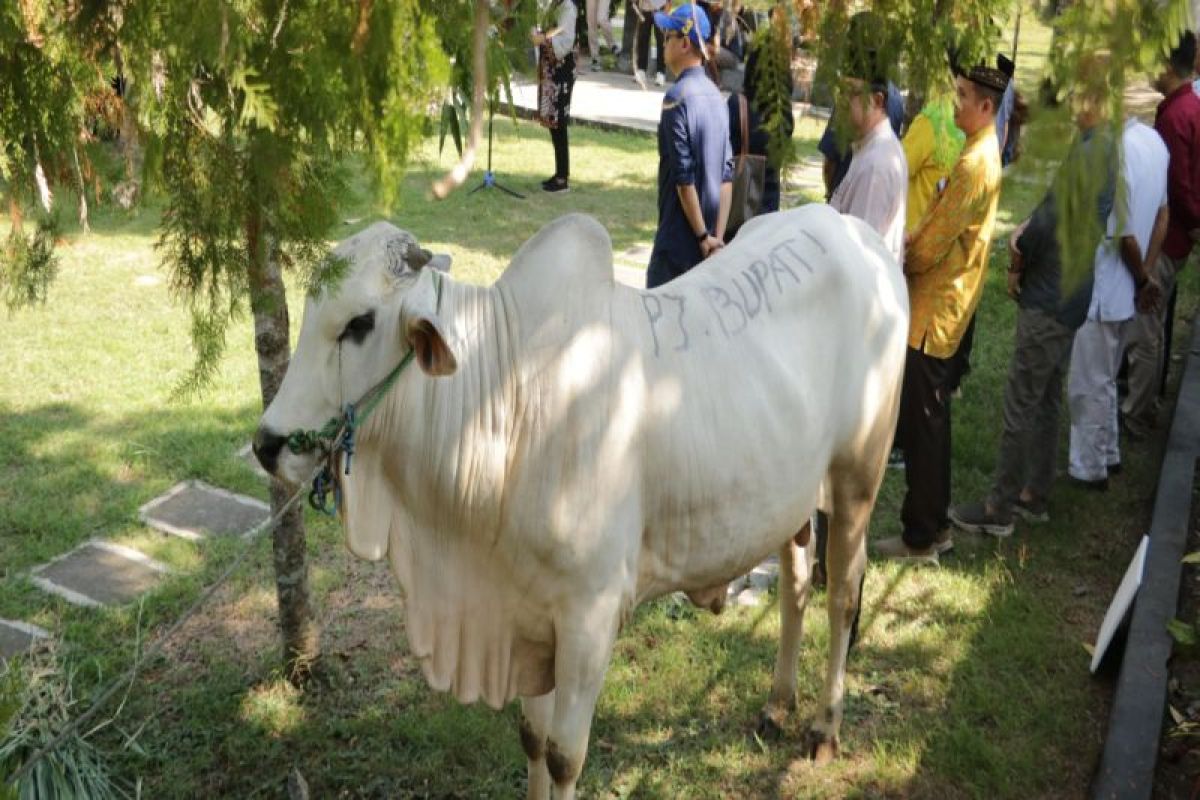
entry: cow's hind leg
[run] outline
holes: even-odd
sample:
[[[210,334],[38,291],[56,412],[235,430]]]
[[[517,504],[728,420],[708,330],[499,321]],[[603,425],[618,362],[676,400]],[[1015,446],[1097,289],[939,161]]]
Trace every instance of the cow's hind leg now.
[[[527,795],[528,800],[551,800],[551,780],[546,760],[546,750],[548,733],[553,719],[555,692],[551,692],[538,697],[521,697],[521,717],[519,730],[522,747],[527,757],[528,786]]]
[[[781,622],[780,642],[774,669],[772,689],[758,726],[758,734],[765,738],[776,738],[781,732],[783,721],[795,709],[798,660],[803,632],[803,620],[810,594],[812,569],[811,558],[814,542],[807,522],[800,534],[788,540],[780,552],[780,566],[778,587]],[[801,547],[796,540],[806,541],[808,545]]]
[[[830,627],[830,647],[825,686],[818,715],[809,732],[806,747],[809,756],[819,763],[826,763],[837,755],[839,731],[843,712],[845,670],[849,646],[861,599],[861,591],[866,564],[866,536],[870,518],[886,462],[886,454],[874,459],[874,448],[868,448],[868,457],[849,464],[835,464],[830,473],[833,495],[833,506],[827,550],[827,605]]]

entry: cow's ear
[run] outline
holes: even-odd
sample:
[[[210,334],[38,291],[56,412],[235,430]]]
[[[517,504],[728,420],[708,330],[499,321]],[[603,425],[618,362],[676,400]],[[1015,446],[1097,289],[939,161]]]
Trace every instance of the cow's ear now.
[[[431,376],[446,376],[454,373],[457,368],[457,360],[447,342],[436,316],[416,316],[409,319],[406,325],[406,338],[415,352],[416,359],[424,372]]]

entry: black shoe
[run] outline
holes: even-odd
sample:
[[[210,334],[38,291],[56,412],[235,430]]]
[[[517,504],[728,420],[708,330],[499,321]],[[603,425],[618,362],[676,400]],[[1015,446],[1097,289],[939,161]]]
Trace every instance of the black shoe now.
[[[1087,480],[1081,479],[1068,475],[1068,483],[1077,488],[1101,492],[1106,492],[1109,487],[1109,482],[1107,477],[1095,480]]]
[[[1107,472],[1109,476],[1120,475],[1123,469],[1121,462],[1116,462],[1118,463],[1107,465]]]
[[[1013,501],[1012,509],[1015,515],[1027,522],[1034,523],[1044,523],[1049,521],[1047,502],[1043,499],[1033,499],[1027,502],[1019,497]]]
[[[570,191],[567,179],[556,176],[543,183],[542,187],[544,192],[555,194],[564,194]]]

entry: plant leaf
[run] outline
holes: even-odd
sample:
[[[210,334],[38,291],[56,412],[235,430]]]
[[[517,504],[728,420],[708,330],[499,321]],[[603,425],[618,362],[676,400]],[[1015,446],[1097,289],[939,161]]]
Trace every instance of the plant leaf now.
[[[1167,628],[1172,637],[1180,644],[1186,646],[1190,646],[1196,644],[1197,639],[1195,626],[1177,619],[1173,619],[1167,623]]]

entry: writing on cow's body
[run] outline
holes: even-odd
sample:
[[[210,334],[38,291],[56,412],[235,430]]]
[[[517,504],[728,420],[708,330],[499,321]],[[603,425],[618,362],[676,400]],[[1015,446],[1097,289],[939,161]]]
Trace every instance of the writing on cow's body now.
[[[736,273],[714,276],[725,280],[708,282],[698,288],[704,304],[688,304],[686,295],[664,291],[641,293],[642,303],[651,329],[655,357],[660,356],[663,351],[684,352],[688,351],[697,331],[701,336],[711,336],[716,330],[727,339],[733,338],[747,329],[756,318],[774,312],[772,300],[777,300],[792,288],[801,285],[803,273],[815,274],[814,267],[801,251],[796,237],[775,245],[763,258],[754,261]],[[804,232],[823,254],[826,248],[815,238]]]

